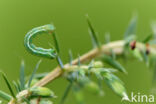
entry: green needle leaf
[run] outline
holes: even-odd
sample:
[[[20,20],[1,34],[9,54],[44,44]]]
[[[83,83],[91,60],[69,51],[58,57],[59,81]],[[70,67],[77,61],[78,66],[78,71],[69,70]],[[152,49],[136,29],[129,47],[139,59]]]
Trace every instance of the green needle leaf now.
[[[106,55],[105,54],[102,58],[102,62],[103,61],[113,67],[117,69],[122,72],[127,73],[125,69],[120,63],[115,60],[110,56]]]
[[[0,97],[7,101],[9,101],[13,98],[11,96],[4,92],[0,90]]]
[[[24,61],[21,62],[20,77],[20,84],[21,90],[24,90],[25,88],[25,75],[24,70],[25,64],[24,66]]]
[[[81,66],[80,55],[78,55],[78,66]]]
[[[21,90],[18,85],[14,80],[13,83],[17,92],[20,92]]]
[[[39,79],[41,79],[47,75],[48,75],[49,72],[45,72],[43,73],[35,74],[34,78]]]
[[[10,92],[13,97],[16,98],[16,97],[12,89],[11,85],[8,80],[5,74],[3,73],[2,72],[2,76],[5,81]]]
[[[73,83],[71,82],[70,82],[66,89],[62,98],[60,104],[64,104],[65,100],[67,97],[72,87]]]
[[[29,100],[24,97],[21,98],[28,104],[31,104]]]
[[[62,70],[64,67],[63,63],[60,57],[58,55],[57,57],[57,61],[59,65],[61,68]]]
[[[145,43],[149,42],[153,37],[153,34],[148,35],[142,42]]]
[[[154,39],[155,41],[156,39],[156,23],[152,23],[152,28]]]
[[[16,83],[19,90],[20,91],[21,91],[20,84],[20,82],[18,80],[17,83]]]
[[[100,43],[98,39],[95,31],[89,19],[88,15],[86,15],[86,19],[89,27],[89,31],[92,39],[93,47],[100,47]]]
[[[136,31],[137,21],[137,16],[136,15],[134,16],[133,17],[124,35],[124,39],[125,39],[132,35],[136,35]]]
[[[69,50],[69,64],[72,65],[73,57],[72,52],[73,51]]]
[[[105,42],[107,45],[110,41],[110,33],[106,33],[105,36]]]
[[[41,62],[41,61],[40,59],[36,65],[35,69],[34,69],[32,74],[28,82],[28,86],[29,88],[34,77],[37,70],[38,69]]]
[[[57,37],[55,32],[54,31],[53,35],[55,46],[56,49],[59,54],[60,50]]]
[[[111,55],[114,60],[116,59],[116,55],[112,49],[111,50]]]

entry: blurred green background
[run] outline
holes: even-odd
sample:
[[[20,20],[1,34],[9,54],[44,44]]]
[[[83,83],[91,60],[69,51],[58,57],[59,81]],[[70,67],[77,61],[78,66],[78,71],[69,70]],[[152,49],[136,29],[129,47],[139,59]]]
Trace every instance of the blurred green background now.
[[[40,58],[32,55],[27,52],[23,44],[23,40],[26,33],[34,27],[50,23],[54,23],[56,27],[59,40],[61,48],[61,52],[64,64],[68,61],[68,51],[70,48],[73,52],[75,58],[78,54],[82,55],[84,53],[88,51],[92,48],[90,36],[89,37],[87,24],[85,20],[85,14],[89,14],[89,15],[94,26],[99,35],[100,40],[104,43],[104,34],[109,31],[111,35],[111,40],[116,40],[123,39],[123,35],[131,18],[133,13],[137,11],[139,18],[137,34],[140,40],[142,39],[150,33],[151,33],[150,23],[156,19],[155,6],[156,2],[155,0],[0,0],[0,69],[6,73],[10,81],[18,79],[20,65],[22,58],[26,64],[26,73],[30,74],[35,65]],[[131,60],[127,63],[121,62],[127,70],[129,74],[124,76],[122,73],[118,73],[119,77],[125,82],[125,85],[129,94],[132,92],[144,94],[149,94],[151,86],[152,78],[152,74],[144,64],[135,60]],[[89,93],[85,93],[86,100],[87,104],[121,104],[121,98],[115,94],[104,84],[105,97],[99,97],[92,95]],[[57,104],[59,101],[67,85],[67,81],[62,79],[58,79],[53,82],[47,85],[52,89],[53,89],[58,97],[54,102]],[[57,64],[53,61],[48,59],[44,59],[38,71],[39,72],[44,72],[51,71]],[[49,45],[52,41],[51,35],[50,37],[45,35],[40,37],[35,42],[45,47],[49,47]],[[65,104],[76,104],[71,92]],[[3,90],[8,91],[6,86],[0,76],[0,89]]]

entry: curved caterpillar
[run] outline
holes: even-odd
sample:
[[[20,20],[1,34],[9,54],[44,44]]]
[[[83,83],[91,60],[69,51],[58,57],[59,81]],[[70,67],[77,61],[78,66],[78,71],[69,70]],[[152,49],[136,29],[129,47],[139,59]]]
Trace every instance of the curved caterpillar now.
[[[41,47],[36,47],[32,42],[33,38],[37,37],[36,36],[44,33],[49,34],[53,34],[53,33],[55,29],[55,27],[53,25],[49,24],[48,25],[44,25],[44,26],[37,27],[33,29],[27,33],[24,39],[24,44],[25,46],[28,50],[29,51],[33,54],[40,56],[41,56],[53,59],[57,56],[57,54],[56,50],[52,48],[48,49],[45,49]]]

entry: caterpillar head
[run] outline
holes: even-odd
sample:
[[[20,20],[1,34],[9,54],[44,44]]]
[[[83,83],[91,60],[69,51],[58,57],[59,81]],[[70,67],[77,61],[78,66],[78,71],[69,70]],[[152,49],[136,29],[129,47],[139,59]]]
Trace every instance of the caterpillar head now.
[[[54,25],[50,24],[48,24],[41,27],[46,30],[48,32],[53,32],[55,29]]]

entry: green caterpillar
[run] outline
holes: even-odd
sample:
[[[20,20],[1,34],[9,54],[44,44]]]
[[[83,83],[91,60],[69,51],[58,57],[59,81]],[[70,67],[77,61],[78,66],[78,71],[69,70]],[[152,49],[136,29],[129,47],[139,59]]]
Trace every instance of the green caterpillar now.
[[[29,50],[28,51],[35,55],[46,57],[52,59],[56,58],[57,54],[56,50],[54,48],[46,49],[45,49],[41,47],[36,47],[32,42],[33,38],[34,38],[38,35],[45,33],[48,34],[52,34],[53,36],[55,28],[53,25],[49,24],[43,26],[37,27],[33,29],[27,33],[24,39],[24,43],[25,47]]]

